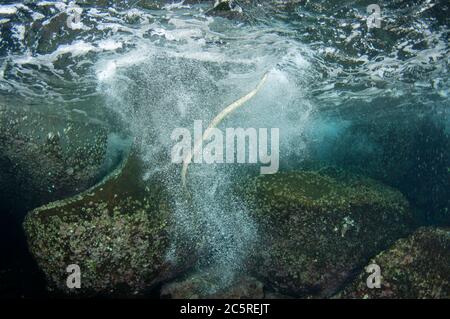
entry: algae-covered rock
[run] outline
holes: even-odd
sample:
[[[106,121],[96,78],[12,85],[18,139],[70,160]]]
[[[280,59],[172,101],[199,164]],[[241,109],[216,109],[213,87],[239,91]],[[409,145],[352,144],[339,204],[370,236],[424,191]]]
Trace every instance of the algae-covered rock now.
[[[99,123],[95,123],[84,118],[78,119],[35,111],[31,108],[13,109],[0,105],[0,179],[0,200],[7,205],[22,206],[25,210],[78,193],[90,187],[100,180],[105,168],[108,142],[108,129]]]
[[[144,182],[141,175],[143,170],[138,156],[132,155],[125,163],[102,182],[93,188],[72,198],[47,205],[30,212],[26,217],[24,224],[30,250],[45,274],[51,288],[70,293],[85,294],[127,295],[131,293],[141,293],[164,280],[169,279],[182,269],[189,268],[191,255],[187,250],[184,260],[182,254],[171,255],[170,231],[172,211],[163,187],[157,182]],[[69,273],[65,269],[72,264],[79,265],[81,273],[81,289],[68,289],[66,283]]]
[[[229,19],[241,20],[245,19],[245,16],[243,11],[241,7],[236,1],[230,0],[216,0],[212,8],[205,13],[213,16],[217,16]]]
[[[408,203],[400,193],[388,187],[369,179],[331,171],[326,174],[314,172],[295,172],[261,176],[247,180],[238,189],[237,194],[244,198],[251,214],[259,224],[260,246],[254,250],[247,264],[254,275],[277,292],[298,297],[330,296],[348,280],[353,272],[363,266],[369,258],[390,245],[397,239],[408,234],[413,224],[413,220]]]
[[[375,264],[379,266],[381,275],[380,288],[368,288],[367,279],[371,274],[364,271],[347,287],[336,297],[345,298],[405,298],[409,299],[426,298],[450,298],[450,229],[426,227],[428,228],[421,228],[407,238],[398,240],[392,247],[373,258],[367,265]]]
[[[262,283],[253,277],[245,276],[239,276],[233,280],[230,284],[219,288],[216,284],[221,281],[220,279],[220,274],[217,274],[205,272],[199,272],[189,275],[183,279],[173,282],[164,285],[161,290],[161,297],[165,299],[206,299],[260,299],[264,298],[264,287]]]

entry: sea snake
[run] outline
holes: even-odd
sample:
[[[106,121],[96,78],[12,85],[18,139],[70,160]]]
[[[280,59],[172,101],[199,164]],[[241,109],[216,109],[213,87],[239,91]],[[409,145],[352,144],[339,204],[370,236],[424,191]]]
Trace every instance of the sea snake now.
[[[266,72],[258,84],[254,89],[244,96],[235,101],[222,110],[212,121],[207,128],[203,134],[201,139],[199,139],[195,142],[194,147],[192,152],[189,152],[183,160],[183,165],[181,175],[182,184],[185,190],[187,190],[186,183],[186,178],[188,167],[194,155],[199,151],[203,141],[209,138],[211,134],[213,129],[219,124],[231,113],[255,96],[264,84],[268,76]]]

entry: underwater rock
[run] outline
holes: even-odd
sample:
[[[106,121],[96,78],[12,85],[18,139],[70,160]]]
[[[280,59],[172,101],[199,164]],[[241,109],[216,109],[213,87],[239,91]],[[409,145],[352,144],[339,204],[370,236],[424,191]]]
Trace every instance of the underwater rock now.
[[[216,16],[218,16],[229,19],[242,20],[245,18],[242,8],[234,1],[232,0],[217,0],[212,8],[206,12],[206,14]]]
[[[233,0],[216,0],[214,6],[214,10],[227,11],[232,10],[233,6],[234,5]]]
[[[255,21],[255,17],[264,17],[271,18],[281,11],[294,11],[300,4],[304,4],[305,0],[267,0],[263,1],[243,0],[218,0],[212,1],[190,0],[186,0],[184,4],[207,3],[211,2],[212,7],[205,13],[209,15],[217,16],[233,20],[242,21]]]
[[[1,180],[0,187],[1,194],[0,198],[2,202],[14,206],[16,210],[25,210],[81,192],[99,181],[107,168],[104,167],[108,141],[108,130],[100,124],[86,121],[71,120],[62,116],[55,116],[35,111],[31,109],[13,110],[0,106],[0,176]],[[16,206],[24,206],[20,209]]]
[[[375,288],[369,289],[367,285],[367,279],[370,274],[365,271],[361,272],[357,279],[335,297],[342,298],[405,298],[409,299],[428,298],[450,298],[450,228],[421,228],[407,238],[398,240],[392,247],[373,258],[367,265],[374,264],[380,266],[381,280],[379,289]]]
[[[144,182],[142,176],[142,163],[137,155],[132,155],[114,172],[93,188],[72,198],[52,203],[34,210],[27,215],[24,224],[30,251],[45,274],[50,288],[70,294],[85,295],[112,295],[117,296],[142,293],[164,280],[168,280],[191,265],[195,255],[187,249],[175,256],[170,239],[172,211],[161,182]],[[65,269],[72,264],[79,265],[81,273],[81,289],[71,289],[67,288],[66,281],[70,274]]]
[[[367,178],[332,171],[328,172],[294,172],[265,175],[249,179],[238,187],[236,194],[245,200],[249,212],[258,223],[260,240],[259,247],[252,251],[246,265],[253,275],[275,292],[298,297],[327,297],[336,292],[351,276],[352,272],[361,268],[369,258],[389,246],[397,239],[408,234],[411,230],[414,224],[408,201],[397,191]]]
[[[183,280],[170,283],[164,285],[161,290],[161,297],[168,299],[203,299],[207,298],[212,299],[260,299],[264,298],[263,284],[259,281],[252,277],[246,276],[241,276],[235,279],[232,284],[227,287],[217,288],[216,285],[220,280],[213,275],[206,272],[196,273],[188,277]]]

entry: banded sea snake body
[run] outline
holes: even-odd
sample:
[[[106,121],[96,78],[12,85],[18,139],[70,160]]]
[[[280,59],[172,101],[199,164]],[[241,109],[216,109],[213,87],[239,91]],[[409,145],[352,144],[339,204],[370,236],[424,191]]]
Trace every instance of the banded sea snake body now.
[[[198,139],[194,144],[193,151],[188,153],[183,160],[183,165],[181,173],[181,178],[183,187],[187,192],[186,178],[188,167],[191,161],[194,156],[200,149],[203,142],[204,141],[209,138],[214,128],[218,125],[230,114],[240,107],[245,103],[255,96],[267,80],[268,74],[269,73],[265,73],[261,80],[255,88],[244,96],[235,101],[222,110],[212,121],[207,128],[203,134],[201,139]]]

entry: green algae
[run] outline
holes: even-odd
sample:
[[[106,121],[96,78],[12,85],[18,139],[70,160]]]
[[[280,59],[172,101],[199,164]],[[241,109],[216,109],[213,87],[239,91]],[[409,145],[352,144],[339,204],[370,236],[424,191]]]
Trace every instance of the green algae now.
[[[215,272],[210,272],[206,269],[205,271],[189,274],[179,280],[165,284],[161,290],[161,298],[166,299],[251,299],[261,299],[265,297],[264,286],[261,282],[252,277],[246,276],[237,276],[233,282],[223,288],[218,284],[220,281],[220,275]]]
[[[348,174],[344,176],[339,172],[340,179],[333,178],[329,172],[290,172],[251,178],[237,188],[236,193],[247,203],[248,209],[259,225],[260,243],[248,260],[248,267],[255,276],[260,279],[277,292],[298,297],[319,297],[330,296],[342,286],[355,270],[363,266],[369,258],[391,244],[397,239],[409,233],[414,228],[414,222],[408,202],[400,193],[388,187],[369,179]]]
[[[358,275],[356,279],[341,292],[334,297],[339,298],[404,298],[408,299],[427,298],[450,298],[450,230],[446,228],[423,227],[419,229],[407,238],[402,238],[389,248],[370,260],[368,264],[378,264],[381,270],[381,287],[371,289],[367,287],[366,281],[369,274],[363,271]]]
[[[72,198],[48,204],[29,213],[26,217],[24,224],[30,250],[49,282],[49,288],[72,294],[95,295],[101,294],[110,295],[119,295],[133,293],[142,293],[174,275],[182,268],[189,267],[191,257],[186,255],[181,263],[182,257],[178,256],[172,261],[166,257],[172,247],[170,237],[172,222],[172,210],[161,183],[154,182],[144,182],[142,178],[142,164],[137,155],[132,154],[118,169],[96,186]],[[78,264],[81,270],[81,289],[69,290],[66,285],[67,272],[66,267],[71,264]]]
[[[1,173],[7,177],[0,185],[1,193],[11,194],[5,197],[4,201],[9,202],[19,201],[25,210],[78,193],[97,183],[102,177],[108,141],[108,129],[101,124],[71,119],[64,116],[53,115],[35,111],[30,107],[25,107],[12,110],[0,104],[0,161],[9,165],[2,166],[2,171],[6,166],[9,171]]]
[[[258,226],[260,240],[257,247],[251,251],[245,263],[251,275],[263,282],[275,293],[301,297],[331,296],[359,269],[374,255],[411,231],[413,220],[409,204],[400,193],[391,188],[367,178],[332,170],[318,172],[293,172],[245,178],[235,187],[235,192],[245,203]],[[171,249],[171,239],[174,235],[171,203],[162,185],[157,178],[149,182],[144,182],[141,176],[143,169],[139,156],[133,153],[122,165],[96,186],[72,198],[48,204],[29,213],[24,224],[31,251],[54,288],[71,293],[65,286],[67,265],[75,263],[81,267],[83,288],[77,292],[85,294],[101,294],[141,293],[187,269],[195,259],[198,245],[182,243],[181,255],[172,260],[167,257]]]

